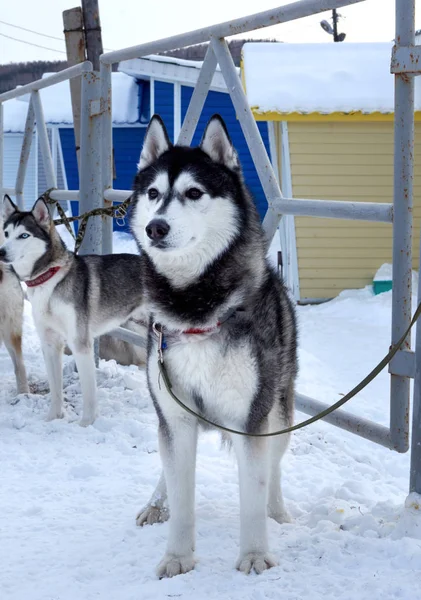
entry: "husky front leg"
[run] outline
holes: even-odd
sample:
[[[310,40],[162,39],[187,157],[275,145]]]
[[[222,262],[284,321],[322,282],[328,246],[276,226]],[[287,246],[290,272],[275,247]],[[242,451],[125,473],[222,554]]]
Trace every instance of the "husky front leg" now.
[[[63,417],[63,389],[62,366],[62,358],[64,342],[61,336],[52,330],[45,330],[41,334],[42,349],[50,388],[51,402],[51,406],[46,418],[48,421]]]
[[[29,389],[26,372],[22,352],[22,338],[21,333],[15,334],[11,333],[10,335],[6,335],[4,341],[6,347],[11,357],[13,363],[18,394],[28,393]]]
[[[149,501],[139,512],[136,518],[136,523],[138,526],[142,526],[146,524],[151,525],[167,521],[169,517],[167,490],[165,479],[164,472],[162,471],[157,485]]]
[[[240,496],[240,555],[236,565],[237,569],[247,574],[253,570],[258,574],[276,565],[274,558],[269,554],[268,547],[267,519],[268,483],[269,470],[268,439],[242,438],[233,435],[233,442],[238,461]]]
[[[160,578],[173,576],[188,572],[194,568],[195,526],[194,508],[196,451],[197,441],[197,421],[189,418],[184,417],[178,419],[172,428],[160,426],[159,435],[160,451],[168,493],[168,500],[170,512],[169,531],[166,553],[157,568],[157,574]]]
[[[96,375],[94,354],[93,343],[88,343],[82,347],[79,343],[70,345],[75,360],[79,376],[81,387],[83,403],[83,413],[80,425],[84,427],[92,424],[98,415],[97,404]]]

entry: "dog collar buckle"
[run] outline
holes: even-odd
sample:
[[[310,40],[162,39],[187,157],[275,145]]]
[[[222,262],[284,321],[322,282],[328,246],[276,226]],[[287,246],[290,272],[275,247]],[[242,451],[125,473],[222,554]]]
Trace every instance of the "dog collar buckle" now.
[[[166,345],[165,345],[162,327],[161,325],[155,322],[152,325],[152,329],[154,333],[158,338],[158,359],[161,364],[163,364],[164,360],[163,359],[163,350],[164,350]]]

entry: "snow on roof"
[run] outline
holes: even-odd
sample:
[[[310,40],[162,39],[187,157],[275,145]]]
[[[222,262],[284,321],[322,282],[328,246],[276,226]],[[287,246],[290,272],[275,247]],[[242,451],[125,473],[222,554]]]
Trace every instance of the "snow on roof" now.
[[[138,86],[134,78],[123,73],[117,72],[112,74],[112,87],[113,123],[120,124],[136,123],[139,119],[138,106]],[[49,124],[73,124],[69,81],[65,81],[40,91],[45,120]],[[29,95],[4,102],[4,132],[22,132],[24,129],[29,99]],[[49,74],[44,74],[45,78]]]
[[[391,43],[340,43],[308,44],[246,43],[243,47],[243,61],[244,77],[248,101],[254,113],[276,112],[281,113],[316,113],[329,114],[335,112],[394,113],[394,78],[390,73]],[[421,109],[421,94],[416,92],[416,110]]]
[[[187,60],[174,57],[155,55],[149,55],[145,57],[127,60],[119,63],[119,71],[140,79],[145,79],[154,78],[158,80],[173,82],[179,82],[184,85],[194,86],[197,81],[203,61]],[[213,76],[210,89],[225,92],[227,92],[226,84],[218,65]],[[238,67],[236,72],[241,73]]]

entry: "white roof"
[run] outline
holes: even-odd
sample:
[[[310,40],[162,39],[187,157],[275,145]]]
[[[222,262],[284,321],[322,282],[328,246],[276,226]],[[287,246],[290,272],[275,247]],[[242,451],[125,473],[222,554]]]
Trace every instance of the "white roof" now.
[[[393,113],[394,109],[394,78],[390,73],[390,66],[392,45],[388,43],[346,43],[305,44],[267,43],[246,43],[243,47],[243,64],[247,98],[254,113],[276,112],[281,113],[316,113],[328,114],[335,112]],[[421,95],[416,84],[416,110],[421,110]]]
[[[113,123],[118,124],[127,124],[137,122],[139,118],[138,109],[138,86],[134,78],[119,72],[112,74],[112,103]],[[65,81],[40,91],[45,120],[49,124],[73,124],[69,81]],[[28,108],[29,95],[4,102],[4,132],[23,132]],[[49,76],[45,73],[44,77]]]
[[[145,57],[123,61],[119,63],[119,71],[140,79],[147,79],[154,78],[161,81],[176,82],[186,85],[194,86],[197,81],[203,61],[199,61],[187,60],[173,57],[156,55],[150,55]],[[210,89],[222,92],[227,92],[226,84],[218,65],[212,80]],[[236,72],[241,73],[238,67]]]

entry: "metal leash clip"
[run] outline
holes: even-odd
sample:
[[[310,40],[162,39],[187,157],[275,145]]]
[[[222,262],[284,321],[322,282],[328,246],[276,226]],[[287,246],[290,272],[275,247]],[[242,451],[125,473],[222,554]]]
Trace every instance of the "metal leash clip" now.
[[[117,224],[122,227],[125,225],[125,218],[127,214],[127,210],[124,208],[120,206],[115,212],[115,216]]]
[[[152,329],[155,334],[158,338],[158,359],[161,364],[163,364],[163,357],[164,341],[162,327],[161,325],[155,322],[152,325]]]

